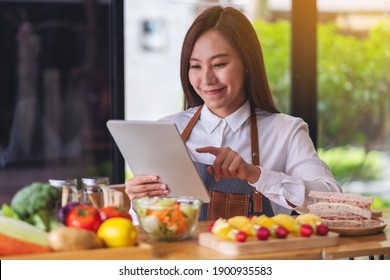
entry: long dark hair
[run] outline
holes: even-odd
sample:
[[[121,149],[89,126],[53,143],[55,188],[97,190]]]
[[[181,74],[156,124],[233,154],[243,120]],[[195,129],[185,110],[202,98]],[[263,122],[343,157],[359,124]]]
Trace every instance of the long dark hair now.
[[[219,31],[231,44],[239,53],[246,73],[245,88],[245,93],[249,99],[252,105],[268,112],[275,113],[279,112],[274,103],[269,87],[265,70],[263,56],[260,43],[258,39],[255,31],[251,23],[244,14],[233,8],[229,7],[223,8],[219,6],[215,6],[204,10],[195,20],[189,29],[186,35],[182,46],[180,75],[185,97],[184,104],[184,109],[191,108],[203,104],[203,101],[195,91],[190,83],[188,74],[190,57],[192,53],[194,45],[198,38],[207,31],[213,29]]]

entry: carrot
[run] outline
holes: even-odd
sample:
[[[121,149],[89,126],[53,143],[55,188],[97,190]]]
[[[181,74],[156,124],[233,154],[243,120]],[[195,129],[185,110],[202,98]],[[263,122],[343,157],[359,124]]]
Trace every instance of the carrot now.
[[[171,209],[152,210],[148,210],[148,215],[152,215],[156,217],[160,223],[165,224],[168,228],[172,228],[176,225],[175,235],[176,234],[181,234],[185,232],[186,230],[186,223],[183,214],[180,209],[180,204],[176,203],[174,209],[169,208]]]
[[[186,230],[186,225],[184,219],[183,214],[180,209],[179,204],[174,205],[176,206],[173,214],[168,224],[169,227],[174,226],[172,225],[177,224],[177,228],[175,233],[178,234],[184,233]]]
[[[52,252],[52,249],[50,247],[32,243],[16,239],[3,234],[0,234],[0,256],[4,256],[17,255],[26,254],[41,253]]]
[[[162,220],[166,217],[167,217],[167,216],[171,210],[172,209],[165,209],[161,210],[155,210],[149,214],[152,215],[156,216],[157,219],[161,221]]]
[[[186,230],[186,225],[184,221],[185,220],[180,220],[178,223],[178,227],[176,231],[177,234],[181,234],[185,232]]]

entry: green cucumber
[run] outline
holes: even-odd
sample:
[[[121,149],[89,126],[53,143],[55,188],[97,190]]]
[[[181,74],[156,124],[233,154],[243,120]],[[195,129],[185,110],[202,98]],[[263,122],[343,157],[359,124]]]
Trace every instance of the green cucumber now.
[[[171,198],[165,197],[157,201],[157,203],[159,206],[168,207],[174,206],[176,202],[176,199],[175,198]]]

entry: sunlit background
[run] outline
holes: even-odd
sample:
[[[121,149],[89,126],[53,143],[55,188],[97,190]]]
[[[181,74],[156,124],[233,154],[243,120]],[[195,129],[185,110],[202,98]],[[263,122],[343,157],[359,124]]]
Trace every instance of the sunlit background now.
[[[182,92],[179,75],[179,63],[182,42],[187,29],[199,12],[212,5],[234,6],[244,12],[253,23],[263,48],[267,73],[273,96],[280,111],[291,114],[291,44],[291,13],[293,0],[124,0],[123,14],[124,44],[122,58],[119,38],[112,35],[112,0],[24,0],[12,1],[0,0],[0,202],[9,202],[14,192],[32,181],[46,181],[50,178],[100,175],[111,176],[113,167],[111,154],[112,144],[105,123],[112,115],[114,101],[111,96],[113,82],[125,101],[116,108],[124,119],[154,120],[182,110]],[[374,208],[390,207],[390,0],[317,0],[317,135],[316,144],[320,157],[327,162],[345,192],[356,192],[375,196]],[[115,57],[124,60],[124,82],[120,80],[120,74],[112,69],[121,62],[113,61],[112,50]],[[124,90],[119,86],[124,83]]]
[[[385,0],[317,0],[318,15],[317,34],[318,141],[317,146],[320,157],[329,164],[336,178],[346,192],[358,192],[376,196],[374,207],[390,206],[390,34],[390,0]],[[154,119],[182,110],[182,94],[179,76],[179,62],[181,45],[186,29],[200,10],[218,1],[166,0],[132,0],[125,3],[126,66],[125,70],[126,92],[126,119]],[[289,113],[291,84],[290,54],[291,42],[291,0],[243,0],[241,1],[219,1],[221,4],[234,6],[242,10],[252,21],[262,45],[270,86],[278,107],[282,112]],[[145,22],[149,22],[154,28],[145,30]],[[151,47],[144,47],[149,43]]]

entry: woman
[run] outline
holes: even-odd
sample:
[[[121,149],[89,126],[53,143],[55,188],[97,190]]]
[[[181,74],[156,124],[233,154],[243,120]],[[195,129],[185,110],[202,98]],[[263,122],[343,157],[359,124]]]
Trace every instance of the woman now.
[[[274,104],[268,85],[260,43],[250,22],[242,13],[232,8],[213,7],[206,10],[197,17],[187,33],[183,44],[181,58],[181,79],[185,97],[185,111],[163,118],[175,123],[183,138],[201,176],[212,195],[210,205],[204,209],[200,219],[213,219],[225,216],[263,214],[270,216],[280,213],[288,214],[294,210],[301,214],[307,212],[306,206],[313,202],[308,195],[310,190],[341,192],[341,188],[335,180],[326,164],[319,159],[308,133],[308,126],[303,120],[279,113]],[[158,173],[150,176],[139,176],[126,181],[126,192],[131,200],[146,196],[166,196],[169,192],[168,186],[158,180]],[[243,203],[243,195],[248,199],[249,203]],[[229,212],[215,213],[223,208]]]

